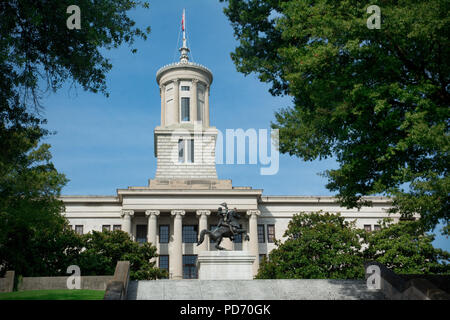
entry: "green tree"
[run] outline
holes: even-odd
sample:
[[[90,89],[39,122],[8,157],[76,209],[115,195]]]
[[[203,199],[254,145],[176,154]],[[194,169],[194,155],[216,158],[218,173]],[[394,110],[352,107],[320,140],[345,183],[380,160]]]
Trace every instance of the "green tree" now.
[[[44,132],[39,126],[39,121],[35,118],[36,122],[28,126],[14,125],[7,128],[0,122],[0,144],[2,152],[0,152],[0,273],[10,269],[15,270],[17,275],[35,275],[37,270],[45,270],[45,262],[39,257],[46,256],[46,251],[36,253],[34,243],[45,234],[55,235],[59,234],[66,224],[66,219],[60,215],[63,210],[63,203],[57,199],[61,189],[67,180],[63,174],[59,174],[51,162],[51,157],[48,144],[37,145]],[[17,108],[13,110],[24,117],[24,108]]]
[[[100,1],[78,0],[75,4],[80,8],[81,16],[81,29],[69,29],[66,22],[70,15],[66,12],[68,7],[74,4],[71,0],[32,1],[24,0],[13,0],[0,2],[0,68],[6,79],[14,79],[2,88],[19,95],[21,104],[28,102],[39,105],[39,93],[43,90],[42,85],[46,85],[48,89],[55,91],[67,80],[72,80],[74,84],[79,84],[86,91],[107,93],[105,75],[112,68],[112,64],[104,55],[106,49],[116,48],[125,43],[132,45],[137,38],[146,39],[150,30],[148,26],[144,31],[135,26],[134,20],[129,17],[129,12],[138,7],[149,8],[148,2],[143,1],[121,0],[104,0]],[[131,52],[137,52],[134,47]]]
[[[381,230],[370,233],[367,238],[368,247],[364,253],[368,260],[375,260],[385,265],[390,269],[397,273],[412,274],[450,274],[450,254],[446,251],[433,247],[432,243],[434,239],[434,235],[426,234],[422,225],[417,221],[400,221],[397,223],[391,223],[391,219],[385,219],[381,226]]]
[[[82,236],[83,240],[84,249],[74,263],[80,267],[82,275],[105,275],[114,274],[117,261],[130,261],[130,279],[135,280],[148,280],[162,278],[168,276],[166,271],[155,267],[155,263],[152,259],[157,257],[156,247],[149,243],[138,244],[138,242],[132,241],[127,233],[119,230],[114,231],[105,231],[101,232],[95,231]]]
[[[31,240],[27,249],[21,251],[26,254],[26,265],[27,269],[23,270],[19,275],[26,276],[67,276],[67,268],[71,265],[75,264],[79,257],[83,249],[83,239],[65,224],[64,228],[54,227],[52,231],[50,228],[43,228],[37,231],[35,235]],[[24,267],[21,263],[19,266]]]
[[[239,71],[245,74],[255,72],[261,81],[271,84],[270,92],[274,95],[290,95],[293,99],[294,106],[277,111],[272,127],[280,130],[280,151],[307,161],[335,156],[340,168],[326,171],[328,189],[336,191],[341,205],[354,208],[372,204],[362,199],[364,195],[381,194],[393,196],[393,211],[407,217],[419,212],[421,221],[428,230],[433,229],[441,219],[446,226],[443,231],[448,234],[450,181],[448,174],[450,160],[449,149],[450,144],[449,127],[450,42],[448,37],[450,33],[449,0],[373,1],[369,2],[324,0],[228,0],[224,12],[232,23],[239,45],[231,56]],[[381,10],[381,29],[370,29],[366,26],[369,15],[366,10],[369,5],[378,5]]]
[[[56,255],[61,255],[61,249],[72,235],[65,233],[66,220],[59,214],[63,211],[63,203],[57,199],[67,179],[53,167],[48,144],[40,144],[42,139],[50,133],[41,127],[45,122],[39,114],[41,93],[49,90],[56,91],[67,80],[87,91],[98,92],[108,95],[106,84],[106,73],[113,67],[105,55],[106,50],[125,44],[132,45],[137,38],[146,39],[150,29],[140,30],[128,14],[137,7],[149,7],[147,2],[126,0],[76,1],[81,11],[81,29],[69,30],[65,22],[69,16],[65,11],[74,2],[63,0],[37,1],[11,0],[0,1],[0,274],[7,269],[15,269],[16,273],[29,276],[62,272],[62,266],[57,264]],[[71,257],[60,257],[64,262]],[[78,246],[73,242],[75,252]]]
[[[342,216],[328,213],[318,212],[316,213],[304,213],[296,214],[290,222],[284,236],[286,241],[276,240],[277,248],[271,251],[268,260],[263,260],[258,271],[257,279],[303,278],[310,279],[360,279],[364,277],[363,257],[360,240],[364,235],[364,231],[355,229],[352,223],[346,222]]]

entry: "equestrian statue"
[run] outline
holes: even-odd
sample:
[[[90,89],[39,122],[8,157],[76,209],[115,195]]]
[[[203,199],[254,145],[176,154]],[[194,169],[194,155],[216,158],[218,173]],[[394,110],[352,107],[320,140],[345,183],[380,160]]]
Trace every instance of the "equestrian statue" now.
[[[222,207],[219,207],[217,212],[220,218],[219,222],[216,228],[212,231],[205,229],[201,231],[199,240],[197,246],[203,243],[206,234],[209,235],[210,239],[215,242],[215,247],[219,250],[224,250],[224,248],[220,246],[221,241],[225,238],[229,238],[233,242],[235,235],[245,234],[245,240],[250,240],[246,230],[241,228],[238,222],[240,218],[239,214],[236,210],[236,208],[229,210],[226,203],[219,204],[225,208],[223,211]]]

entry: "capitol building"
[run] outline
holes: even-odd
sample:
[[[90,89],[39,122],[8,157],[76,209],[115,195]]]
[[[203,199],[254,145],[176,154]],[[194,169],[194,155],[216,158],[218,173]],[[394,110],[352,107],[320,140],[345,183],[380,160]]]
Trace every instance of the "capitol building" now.
[[[217,213],[220,204],[226,202],[229,208],[235,208],[241,215],[242,228],[248,230],[249,241],[237,235],[234,240],[224,239],[220,245],[228,250],[247,251],[256,257],[252,267],[255,276],[261,260],[275,248],[274,239],[281,240],[293,215],[300,212],[313,212],[321,210],[332,213],[340,213],[347,220],[356,220],[356,227],[372,230],[379,228],[379,220],[388,216],[387,210],[392,203],[386,197],[366,197],[373,202],[373,207],[364,207],[359,210],[340,207],[333,196],[276,196],[264,195],[262,189],[254,189],[250,186],[233,186],[231,180],[219,179],[216,172],[216,146],[218,131],[213,125],[215,120],[210,118],[210,88],[213,82],[213,73],[205,66],[189,61],[189,51],[183,36],[180,61],[160,68],[156,74],[156,81],[160,89],[161,105],[161,124],[154,129],[154,145],[157,167],[154,179],[150,179],[148,185],[118,189],[116,195],[104,196],[60,196],[65,206],[64,214],[75,231],[81,234],[95,231],[123,229],[137,242],[149,242],[156,246],[159,255],[156,262],[159,267],[168,270],[170,279],[196,279],[198,275],[196,261],[199,251],[216,250],[207,238],[201,245],[197,246],[198,235],[202,229],[213,229],[220,219]],[[399,216],[391,215],[396,221]]]

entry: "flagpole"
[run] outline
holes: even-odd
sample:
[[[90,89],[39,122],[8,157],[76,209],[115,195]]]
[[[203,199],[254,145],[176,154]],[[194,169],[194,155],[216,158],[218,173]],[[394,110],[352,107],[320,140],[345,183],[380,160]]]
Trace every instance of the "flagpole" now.
[[[180,62],[184,63],[188,63],[189,59],[188,54],[190,50],[187,47],[186,37],[185,18],[185,9],[183,9],[182,22],[183,40],[183,46],[179,49],[181,54],[180,58]]]
[[[186,20],[185,13],[185,9],[183,9],[183,47],[187,48],[185,47],[187,47],[186,44],[186,36],[185,31],[186,27],[185,26],[186,22],[185,18]]]

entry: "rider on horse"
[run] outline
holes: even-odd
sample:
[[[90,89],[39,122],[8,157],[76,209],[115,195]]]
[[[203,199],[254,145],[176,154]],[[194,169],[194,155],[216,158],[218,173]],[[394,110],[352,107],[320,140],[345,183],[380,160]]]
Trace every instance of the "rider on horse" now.
[[[221,218],[218,224],[218,227],[222,226],[221,225],[229,227],[230,231],[231,231],[232,235],[230,238],[233,242],[234,238],[235,233],[236,235],[236,230],[240,228],[241,226],[237,223],[237,219],[239,218],[236,207],[234,210],[229,210],[226,203],[225,202],[220,205],[225,207],[225,212],[223,212],[221,207],[219,207],[218,212],[218,213],[221,217]]]
[[[246,230],[242,228],[238,222],[240,218],[236,208],[233,210],[229,210],[226,203],[220,204],[227,210],[223,210],[220,206],[218,209],[218,213],[220,217],[220,220],[216,228],[212,230],[205,229],[200,232],[200,236],[197,245],[199,245],[203,243],[205,235],[209,235],[211,241],[215,242],[215,247],[219,250],[224,250],[224,248],[220,246],[220,244],[223,238],[229,238],[233,241],[236,234],[245,235],[245,240],[249,241],[249,237]]]

